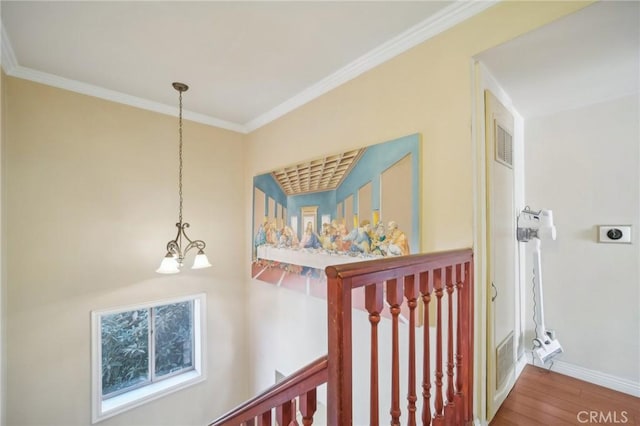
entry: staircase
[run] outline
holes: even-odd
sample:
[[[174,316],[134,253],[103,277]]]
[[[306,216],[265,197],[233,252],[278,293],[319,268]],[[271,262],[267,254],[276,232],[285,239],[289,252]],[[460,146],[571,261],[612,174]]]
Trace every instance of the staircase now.
[[[313,425],[318,403],[318,387],[327,383],[326,421],[329,426],[353,425],[352,324],[352,296],[355,289],[364,288],[365,304],[370,326],[370,358],[368,424],[377,426],[380,422],[380,368],[387,369],[391,376],[390,424],[425,425],[467,425],[473,420],[473,257],[471,248],[453,251],[388,258],[328,267],[325,271],[328,283],[328,353],[257,396],[217,419],[209,426],[270,425],[275,421],[280,426],[300,425]],[[380,365],[378,331],[381,315],[389,316],[391,323],[390,364]],[[408,311],[408,347],[403,352],[407,368],[400,369],[400,314],[403,307]],[[400,402],[400,370],[406,370],[406,418],[402,417]],[[421,371],[419,399],[417,380]]]

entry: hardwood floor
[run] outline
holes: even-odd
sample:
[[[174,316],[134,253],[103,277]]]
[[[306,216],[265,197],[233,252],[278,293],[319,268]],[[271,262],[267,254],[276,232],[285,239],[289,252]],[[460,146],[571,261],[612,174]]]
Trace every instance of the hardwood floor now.
[[[492,426],[502,426],[515,425],[519,426],[540,425],[556,426],[565,425],[640,425],[640,398],[635,397],[540,368],[527,365],[510,393],[490,424]]]

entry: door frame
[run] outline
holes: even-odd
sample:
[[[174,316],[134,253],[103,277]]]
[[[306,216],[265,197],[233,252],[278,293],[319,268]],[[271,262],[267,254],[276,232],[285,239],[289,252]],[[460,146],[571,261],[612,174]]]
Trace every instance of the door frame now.
[[[484,425],[487,421],[487,393],[486,388],[488,375],[487,339],[488,315],[487,300],[491,296],[487,290],[488,255],[487,226],[487,168],[486,157],[484,92],[489,89],[514,117],[514,198],[516,213],[525,207],[524,174],[524,120],[515,109],[509,96],[485,66],[475,58],[471,58],[471,95],[472,99],[471,126],[473,165],[473,210],[474,276],[476,281],[475,292],[475,348],[474,372],[476,371],[474,383],[474,411]],[[519,302],[516,306],[516,346],[524,331],[525,295],[523,286],[525,282],[524,247],[518,244],[515,259],[518,282],[517,295]],[[516,381],[527,362],[526,355],[516,359]]]

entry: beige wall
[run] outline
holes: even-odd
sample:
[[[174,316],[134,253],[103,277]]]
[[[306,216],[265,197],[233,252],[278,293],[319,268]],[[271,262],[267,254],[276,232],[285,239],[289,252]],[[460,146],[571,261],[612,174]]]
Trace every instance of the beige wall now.
[[[247,264],[242,257],[245,224],[237,213],[244,208],[242,164],[244,156],[243,135],[190,122],[184,122],[184,219],[191,224],[190,236],[205,240],[213,268],[167,276],[155,274],[168,240],[173,239],[178,215],[177,173],[177,119],[9,77],[5,82],[6,155],[5,182],[7,232],[7,323],[7,425],[86,425],[90,423],[90,311],[200,292],[207,292],[207,359],[208,380],[100,423],[105,425],[203,425],[246,397],[245,352],[244,338],[245,322],[242,276]]]
[[[303,160],[389,140],[416,132],[422,135],[421,247],[425,251],[470,247],[473,241],[473,150],[471,139],[472,95],[471,58],[480,52],[585,6],[577,2],[505,2],[431,39],[250,134],[246,179],[259,173]],[[254,389],[263,388],[272,382],[274,370],[290,372],[326,352],[326,305],[248,279],[251,315],[248,332],[253,345]],[[251,190],[247,187],[244,194],[250,202]],[[248,212],[245,217],[246,227],[252,222]]]

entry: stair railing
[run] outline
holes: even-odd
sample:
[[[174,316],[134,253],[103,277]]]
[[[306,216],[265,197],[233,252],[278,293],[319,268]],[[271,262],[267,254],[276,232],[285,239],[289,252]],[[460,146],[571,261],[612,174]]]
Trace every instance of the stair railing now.
[[[271,387],[261,394],[237,407],[214,421],[210,426],[236,425],[253,426],[257,423],[260,426],[271,426],[273,416],[279,425],[290,425],[293,421],[297,426],[296,415],[298,411],[302,414],[303,425],[311,425],[317,406],[317,387],[327,382],[327,357],[326,355],[295,372],[280,382]]]
[[[379,352],[378,327],[385,304],[389,306],[392,330],[391,347],[391,426],[401,425],[402,411],[400,404],[400,374],[399,319],[402,305],[406,302],[409,312],[407,361],[408,365],[407,418],[403,423],[412,426],[417,424],[417,410],[421,407],[420,420],[422,425],[466,425],[473,421],[473,257],[471,249],[388,258],[327,267],[325,271],[328,279],[328,355],[320,358],[264,392],[214,421],[210,426],[252,425],[271,425],[273,416],[280,426],[298,425],[296,414],[300,413],[304,425],[312,425],[317,403],[317,386],[327,382],[327,424],[331,426],[347,426],[353,424],[352,329],[352,292],[364,286],[365,306],[370,324],[370,398],[369,425],[379,426]],[[422,400],[418,402],[416,361],[421,356],[423,374],[420,385]],[[416,346],[416,329],[421,319],[423,336],[421,348]],[[435,365],[431,368],[431,354],[435,349]],[[421,302],[422,318],[417,318],[417,312]],[[431,335],[431,327],[435,327],[435,336]]]
[[[399,316],[402,304],[406,300],[409,310],[409,326],[407,416],[406,425],[416,425],[417,400],[416,387],[416,310],[419,298],[423,303],[423,343],[421,351],[423,365],[421,419],[423,425],[465,425],[473,420],[473,259],[471,249],[388,258],[377,261],[356,263],[327,267],[328,287],[328,308],[329,372],[327,394],[327,419],[329,425],[347,426],[353,423],[352,352],[352,293],[355,288],[364,287],[366,309],[369,314],[371,334],[370,359],[370,425],[379,425],[378,335],[377,328],[386,298],[392,321],[391,362],[391,426],[400,425],[401,413],[400,401]],[[435,326],[435,370],[431,369],[431,326]],[[435,324],[430,323],[431,309],[435,309]],[[446,331],[444,325],[443,312],[447,314]],[[446,351],[442,344],[446,338]],[[435,389],[431,388],[435,376]]]

